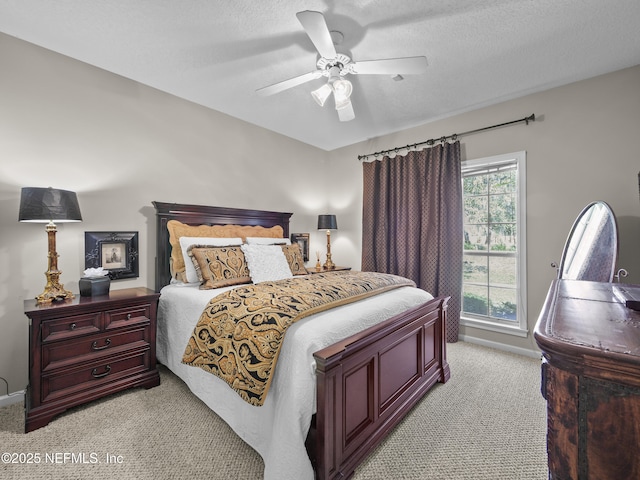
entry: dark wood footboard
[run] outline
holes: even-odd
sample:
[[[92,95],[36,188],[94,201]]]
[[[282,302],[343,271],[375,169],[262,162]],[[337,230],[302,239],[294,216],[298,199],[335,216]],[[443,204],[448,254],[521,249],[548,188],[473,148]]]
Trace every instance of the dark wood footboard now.
[[[317,411],[307,443],[318,480],[350,478],[357,466],[381,441],[386,435],[424,395],[437,382],[446,382],[451,375],[446,358],[445,317],[449,297],[441,297],[396,316],[384,322],[313,354],[317,363]]]

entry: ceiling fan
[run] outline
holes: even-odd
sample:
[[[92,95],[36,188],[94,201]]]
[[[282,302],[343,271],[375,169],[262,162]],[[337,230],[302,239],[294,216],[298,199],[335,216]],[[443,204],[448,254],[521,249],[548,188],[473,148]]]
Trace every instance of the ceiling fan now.
[[[337,53],[323,14],[319,12],[306,10],[295,14],[321,57],[316,63],[317,69],[311,72],[258,89],[257,93],[264,96],[271,95],[324,76],[328,78],[327,82],[319,88],[311,92],[314,99],[321,107],[329,97],[333,92],[337,112],[340,121],[348,121],[354,119],[355,115],[350,98],[353,88],[351,82],[343,78],[349,74],[374,74],[395,75],[424,73],[427,66],[427,59],[423,56],[353,62],[349,56]]]

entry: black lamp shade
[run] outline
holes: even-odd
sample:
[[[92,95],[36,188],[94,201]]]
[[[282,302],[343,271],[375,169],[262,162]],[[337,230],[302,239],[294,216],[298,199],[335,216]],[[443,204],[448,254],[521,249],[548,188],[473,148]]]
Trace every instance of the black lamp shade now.
[[[318,230],[337,230],[337,224],[336,215],[330,214],[324,215],[318,215]]]
[[[24,222],[38,222],[42,223],[51,221],[58,222],[80,222],[82,219],[76,193],[71,191],[50,188],[24,187],[21,192],[21,197],[19,213],[19,221]]]

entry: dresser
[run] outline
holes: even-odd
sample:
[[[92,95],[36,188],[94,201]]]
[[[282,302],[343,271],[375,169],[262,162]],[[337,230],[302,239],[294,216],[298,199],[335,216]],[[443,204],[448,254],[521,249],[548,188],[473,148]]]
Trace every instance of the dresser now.
[[[556,280],[552,284],[534,331],[534,337],[543,354],[542,371],[542,393],[547,402],[547,445],[549,478],[556,480],[619,480],[640,478],[640,313],[627,308],[614,297],[612,284],[570,280]],[[625,286],[634,289],[640,286]]]
[[[139,387],[152,388],[160,383],[159,374],[156,368],[156,313],[159,294],[146,288],[132,288],[112,291],[107,295],[94,297],[82,297],[78,295],[74,299],[43,305],[36,304],[35,300],[25,300],[24,311],[29,320],[29,383],[25,399],[25,431],[28,432],[48,424],[54,416],[70,408],[128,388]]]

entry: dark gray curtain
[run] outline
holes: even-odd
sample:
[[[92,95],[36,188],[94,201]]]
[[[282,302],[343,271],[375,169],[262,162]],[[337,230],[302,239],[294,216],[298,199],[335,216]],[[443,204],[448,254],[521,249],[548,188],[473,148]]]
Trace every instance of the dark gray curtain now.
[[[447,316],[447,341],[454,342],[458,339],[461,298],[463,234],[460,147],[460,142],[442,144],[420,151],[410,151],[406,156],[384,157],[381,161],[363,162],[363,225],[362,270],[389,273],[403,276],[415,281],[417,286],[436,296],[451,296]]]

